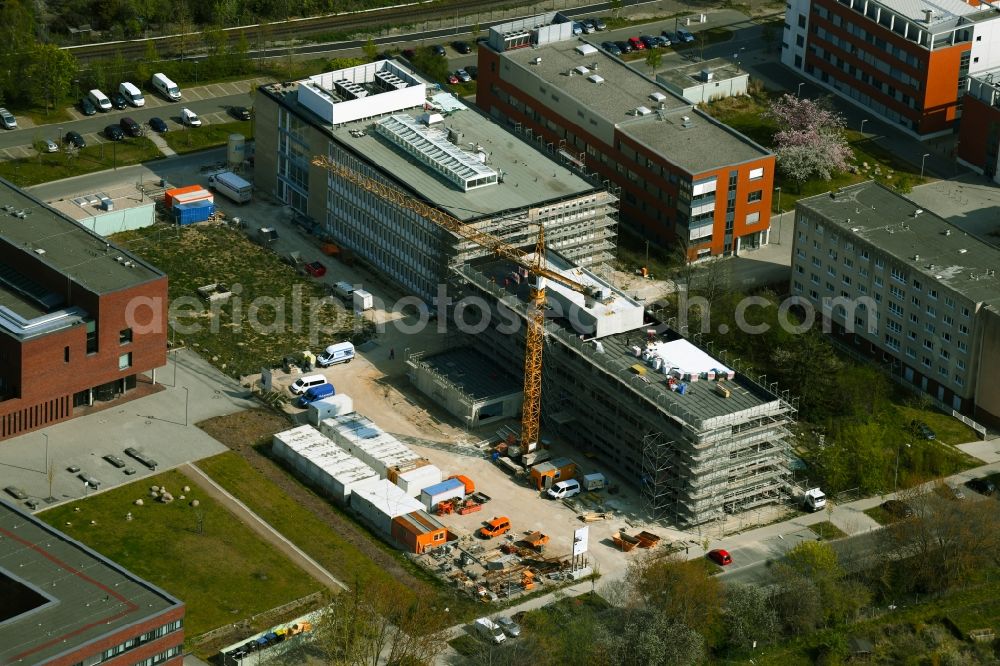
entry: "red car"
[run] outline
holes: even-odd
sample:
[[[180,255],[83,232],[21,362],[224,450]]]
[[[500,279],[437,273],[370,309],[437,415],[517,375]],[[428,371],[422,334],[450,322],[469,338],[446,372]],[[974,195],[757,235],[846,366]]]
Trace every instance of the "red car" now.
[[[326,269],[324,265],[317,261],[305,264],[305,270],[311,275],[318,278],[324,276],[326,273]]]
[[[447,82],[450,84],[457,84],[459,83],[459,79],[454,73],[450,73],[447,78]]]
[[[632,46],[634,50],[644,50],[646,47],[644,43],[642,42],[640,38],[636,37],[630,37],[627,42]]]
[[[709,559],[710,559],[721,566],[731,565],[733,560],[727,550],[721,549],[716,549],[709,552],[708,555]]]

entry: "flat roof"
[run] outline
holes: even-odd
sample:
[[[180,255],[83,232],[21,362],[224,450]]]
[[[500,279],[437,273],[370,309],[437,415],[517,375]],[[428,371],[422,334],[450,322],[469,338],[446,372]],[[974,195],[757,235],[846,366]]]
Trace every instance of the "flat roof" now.
[[[799,200],[799,205],[871,244],[877,249],[924,276],[929,281],[936,281],[977,303],[1000,304],[1000,282],[995,271],[1000,267],[1000,248],[966,232],[951,222],[923,208],[913,201],[873,181],[867,181],[832,192]]]
[[[676,65],[671,62],[671,66],[656,72],[656,78],[666,83],[682,89],[712,83],[702,80],[700,77],[703,71],[707,70],[712,73],[713,81],[723,81],[748,75],[749,74],[735,63],[726,58],[715,58],[708,60],[704,60]]]
[[[670,162],[695,175],[706,171],[771,156],[771,152],[699,110],[689,102],[659,83],[647,77],[601,49],[584,55],[576,50],[585,41],[575,39],[548,43],[534,48],[515,49],[503,52],[502,56],[574,99],[582,106]],[[568,71],[585,66],[592,74],[567,75]],[[647,110],[646,115],[636,115],[635,110],[642,107]],[[601,83],[592,82],[592,75],[600,75]]]
[[[365,481],[352,488],[353,502],[355,498],[366,501],[384,515],[393,518],[426,508],[423,504],[387,479],[374,479],[370,481]]]
[[[25,252],[35,253],[36,258],[85,288],[97,294],[111,293],[163,277],[163,273],[151,265],[115,245],[5,180],[0,179],[0,241]],[[3,260],[0,254],[0,266]]]
[[[475,400],[479,400],[522,392],[522,383],[505,369],[481,353],[470,347],[458,347],[434,355],[422,357],[421,362],[437,374],[459,388]]]
[[[431,108],[427,111],[423,106],[388,110],[381,116],[332,125],[325,122],[297,101],[297,83],[262,85],[262,91],[322,131],[421,199],[464,221],[586,194],[599,188],[557,162],[534,146],[448,93],[438,92],[425,100]],[[483,152],[486,160],[484,165],[502,174],[499,183],[464,191],[417,158],[372,129],[372,122],[394,115],[406,115],[417,121],[429,112],[440,114],[444,119],[431,128],[438,132],[451,133],[460,148],[474,158]]]
[[[984,16],[995,15],[994,11],[987,5],[988,12],[984,12],[984,8],[971,5],[961,0],[870,0],[873,4],[882,6],[916,23],[922,24],[930,28],[938,27],[942,28],[953,27],[946,24],[957,24],[960,17],[967,17],[974,14],[980,14]],[[932,12],[930,24],[925,23],[925,9]]]
[[[79,221],[102,216],[110,213],[101,208],[101,200],[104,198],[112,200],[113,208],[110,214],[133,208],[150,207],[155,206],[155,201],[152,197],[144,195],[133,186],[124,186],[96,191],[87,191],[50,200],[46,203],[54,209],[75,220]]]
[[[0,623],[0,664],[38,663],[179,606],[182,602],[31,515],[0,499],[0,578],[16,581],[16,588],[32,590],[37,600],[31,608],[20,607],[21,612]],[[3,607],[12,600],[7,594],[0,598],[0,621],[4,616]]]

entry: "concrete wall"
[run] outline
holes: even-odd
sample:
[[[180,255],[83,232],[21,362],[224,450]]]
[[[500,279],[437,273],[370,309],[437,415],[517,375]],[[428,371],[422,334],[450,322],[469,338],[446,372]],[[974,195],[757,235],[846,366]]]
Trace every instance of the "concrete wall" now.
[[[145,204],[93,215],[77,221],[82,225],[98,234],[105,236],[124,231],[128,231],[150,226],[155,222],[155,203],[150,197]]]
[[[981,310],[978,317],[980,321],[978,326],[981,342],[978,375],[976,381],[976,401],[974,417],[979,420],[996,426],[1000,424],[1000,312],[990,308]]]
[[[681,89],[664,81],[660,82],[667,88],[681,95],[692,103],[697,104],[727,97],[742,95],[746,94],[748,85],[749,74],[739,76],[721,80],[714,80],[685,87]]]
[[[523,400],[522,391],[486,400],[475,401],[422,364],[409,362],[410,369],[407,376],[415,387],[457,418],[468,428],[472,428],[509,418],[518,417]],[[480,413],[484,410],[493,415],[482,419]]]

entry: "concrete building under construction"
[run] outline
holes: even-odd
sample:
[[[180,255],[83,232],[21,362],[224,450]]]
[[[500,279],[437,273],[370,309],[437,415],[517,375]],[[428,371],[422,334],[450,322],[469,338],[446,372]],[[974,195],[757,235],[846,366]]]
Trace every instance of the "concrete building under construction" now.
[[[312,219],[327,237],[408,292],[429,300],[436,296],[451,267],[487,253],[396,202],[310,164],[314,156],[324,156],[380,184],[386,184],[465,223],[495,235],[518,247],[534,245],[539,222],[545,227],[547,245],[580,265],[599,267],[613,260],[617,229],[617,198],[604,183],[575,173],[449,93],[437,92],[399,61],[382,61],[318,75],[301,81],[262,86],[255,108],[257,128],[255,174],[257,186],[270,191],[298,214]]]
[[[625,482],[641,490],[651,515],[683,527],[701,524],[783,499],[789,488],[787,428],[795,414],[794,401],[763,386],[710,355],[650,317],[639,304],[590,272],[573,267],[553,253],[548,265],[582,283],[597,286],[604,299],[593,304],[558,284],[548,282],[550,314],[547,320],[542,393],[542,434],[593,456]],[[492,304],[491,321],[509,321],[512,313],[523,322],[529,295],[527,283],[505,285],[502,277],[515,269],[510,263],[490,258],[468,263],[457,269],[456,288],[464,295],[478,295]],[[492,325],[469,341],[503,368],[514,368],[523,365],[524,327],[512,334]]]

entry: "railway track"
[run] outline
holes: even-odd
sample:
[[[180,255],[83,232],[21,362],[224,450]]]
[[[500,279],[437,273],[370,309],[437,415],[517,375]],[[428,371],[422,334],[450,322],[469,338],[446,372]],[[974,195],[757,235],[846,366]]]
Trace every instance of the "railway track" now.
[[[344,32],[377,26],[417,24],[430,19],[453,17],[512,6],[510,0],[451,0],[446,4],[439,2],[422,2],[364,11],[297,19],[287,21],[230,28],[223,30],[232,46],[244,36],[248,44],[253,46],[261,39],[271,42],[302,36],[336,32]],[[184,50],[192,51],[200,38],[200,31],[185,34],[93,44],[62,47],[82,62],[110,58],[119,52],[126,58],[144,56],[148,41],[154,42],[160,55],[166,57],[185,55]]]

